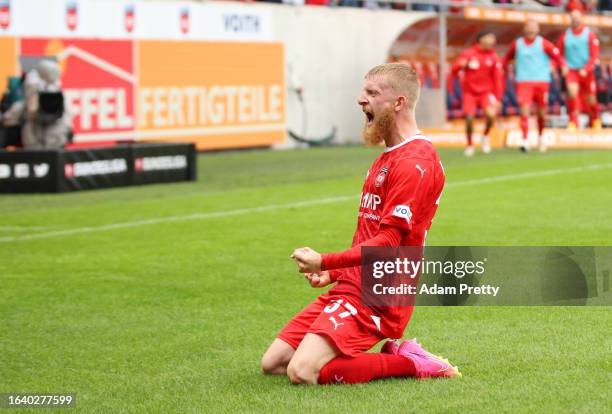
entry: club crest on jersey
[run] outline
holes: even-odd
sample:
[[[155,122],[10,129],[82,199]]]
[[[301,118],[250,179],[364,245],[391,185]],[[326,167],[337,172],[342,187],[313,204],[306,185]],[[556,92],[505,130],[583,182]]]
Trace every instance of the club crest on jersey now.
[[[387,167],[383,167],[378,174],[375,180],[375,187],[379,188],[380,187],[381,187],[384,182],[386,176],[388,172],[388,168]]]

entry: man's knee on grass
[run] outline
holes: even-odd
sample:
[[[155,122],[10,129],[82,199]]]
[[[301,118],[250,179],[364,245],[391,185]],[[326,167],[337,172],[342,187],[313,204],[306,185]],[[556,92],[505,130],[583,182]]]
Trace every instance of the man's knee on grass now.
[[[286,372],[287,363],[286,363],[275,355],[270,355],[267,353],[263,355],[261,362],[261,370],[263,374],[270,375],[284,375]]]
[[[317,384],[320,370],[331,360],[336,357],[340,353],[332,342],[323,336],[316,334],[308,333],[301,342],[287,367],[287,375],[293,384]]]
[[[264,374],[271,375],[285,375],[287,372],[287,366],[295,351],[290,345],[279,339],[276,339],[264,354],[261,361],[261,369]]]
[[[303,360],[297,361],[293,358],[287,367],[287,375],[292,384],[317,384],[318,382],[319,371],[313,364]]]

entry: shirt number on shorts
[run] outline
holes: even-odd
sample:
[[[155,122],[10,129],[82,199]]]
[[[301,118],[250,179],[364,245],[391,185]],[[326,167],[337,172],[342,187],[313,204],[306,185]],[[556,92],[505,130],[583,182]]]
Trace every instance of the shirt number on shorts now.
[[[343,299],[339,299],[332,301],[332,303],[324,308],[324,312],[330,314],[336,312],[340,308],[341,304],[346,310],[338,314],[338,319],[343,319],[349,316],[354,315],[358,313],[356,308],[348,302],[344,302]],[[345,324],[337,321],[335,316],[330,316],[329,319],[334,325],[334,331],[340,326]]]

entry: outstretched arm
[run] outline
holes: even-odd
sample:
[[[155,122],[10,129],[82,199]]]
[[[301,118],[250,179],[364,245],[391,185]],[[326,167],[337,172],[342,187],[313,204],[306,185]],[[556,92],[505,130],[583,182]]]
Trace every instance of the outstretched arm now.
[[[336,280],[332,278],[338,274],[332,271],[335,269],[358,266],[361,264],[361,247],[366,246],[398,246],[402,238],[402,230],[395,226],[386,225],[382,227],[378,234],[372,238],[362,243],[356,245],[342,252],[325,254],[321,254],[308,247],[296,249],[291,256],[296,262],[301,273],[317,273],[321,271],[332,270],[330,277],[331,282]]]

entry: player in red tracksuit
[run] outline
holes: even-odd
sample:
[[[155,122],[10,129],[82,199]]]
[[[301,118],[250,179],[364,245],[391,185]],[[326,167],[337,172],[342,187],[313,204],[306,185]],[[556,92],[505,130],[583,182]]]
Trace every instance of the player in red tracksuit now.
[[[466,156],[471,156],[475,153],[472,141],[473,127],[473,120],[477,107],[483,108],[486,118],[486,122],[482,140],[482,148],[485,153],[490,152],[490,145],[488,135],[501,106],[501,101],[503,93],[503,71],[501,62],[494,49],[496,38],[494,33],[487,31],[482,31],[477,38],[479,42],[461,53],[452,67],[452,71],[455,76],[463,70],[462,86],[463,100],[462,104],[464,113],[466,117],[466,135],[467,139]]]
[[[578,125],[578,115],[582,109],[589,114],[590,126],[596,129],[601,129],[601,122],[599,118],[599,111],[596,93],[596,87],[594,69],[596,62],[599,57],[599,41],[595,33],[582,24],[582,12],[575,10],[570,13],[571,25],[561,36],[557,44],[561,54],[565,58],[569,71],[566,75],[566,82],[568,94],[567,101],[569,120],[568,129],[575,130]],[[585,108],[581,108],[581,102],[585,102]]]
[[[412,306],[366,306],[361,299],[361,246],[423,246],[439,202],[445,179],[441,162],[433,145],[417,128],[414,111],[420,85],[416,71],[406,64],[389,63],[372,68],[367,74],[359,102],[366,117],[364,129],[364,142],[375,146],[384,141],[386,147],[374,162],[367,173],[361,196],[356,230],[351,248],[340,253],[321,254],[309,248],[296,249],[292,256],[311,285],[318,288],[336,283],[327,293],[321,295],[292,319],[282,330],[262,358],[262,371],[268,374],[287,375],[292,383],[322,384],[367,382],[374,379],[386,377],[452,377],[460,375],[456,367],[424,350],[416,341],[405,341],[399,346],[393,341],[387,342],[380,353],[365,352],[385,338],[401,338],[412,313]]]
[[[537,114],[539,145],[540,151],[546,151],[543,139],[543,133],[548,106],[548,92],[551,79],[551,62],[566,71],[565,63],[558,49],[551,42],[539,35],[539,22],[529,19],[524,26],[524,35],[513,42],[503,59],[503,66],[508,67],[510,61],[514,61],[516,85],[521,114],[520,123],[523,135],[522,152],[528,152],[528,126],[531,107],[534,103],[537,107]]]

